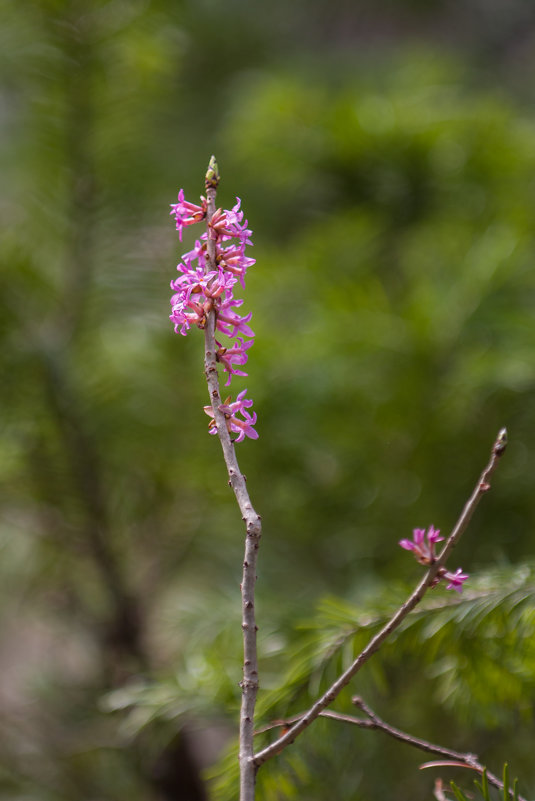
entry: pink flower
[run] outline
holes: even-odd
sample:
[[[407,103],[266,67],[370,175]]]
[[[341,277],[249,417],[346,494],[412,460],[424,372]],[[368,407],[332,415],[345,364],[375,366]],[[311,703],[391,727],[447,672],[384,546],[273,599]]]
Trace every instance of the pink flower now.
[[[172,299],[172,314],[169,316],[175,327],[175,332],[180,331],[181,335],[186,335],[191,325],[195,325],[202,329],[206,326],[206,316],[211,307],[211,301],[203,299],[201,294],[202,302],[194,300],[180,294],[176,294]]]
[[[171,298],[172,311],[170,318],[175,326],[175,330],[185,335],[192,324],[202,329],[206,326],[206,314],[213,308],[215,299],[219,298],[224,293],[227,286],[231,287],[237,280],[232,276],[226,276],[214,271],[204,273],[201,269],[197,268],[184,273],[172,282],[170,287],[177,291]],[[183,266],[179,265],[179,269]]]
[[[253,427],[256,422],[256,412],[251,415],[246,410],[252,406],[253,401],[245,398],[246,389],[239,393],[235,402],[230,402],[230,396],[225,402],[219,406],[219,410],[224,414],[229,433],[237,433],[236,443],[240,442],[247,436],[252,439],[258,439],[258,434]],[[209,427],[210,434],[217,434],[217,426],[214,413],[212,406],[204,406],[205,413],[212,418]],[[236,417],[239,413],[243,419]]]
[[[440,535],[440,531],[436,529],[431,525],[427,533],[424,529],[413,529],[413,540],[403,539],[398,543],[402,548],[413,551],[417,560],[422,564],[427,565],[433,564],[436,558],[435,549],[435,543],[445,540]]]
[[[216,353],[216,357],[219,362],[223,364],[224,368],[229,374],[228,379],[225,385],[229,387],[232,375],[247,376],[248,374],[234,368],[234,364],[244,365],[247,361],[248,357],[246,350],[253,345],[254,340],[250,340],[246,342],[239,336],[237,342],[230,348],[225,347],[217,341],[218,349]]]
[[[446,588],[448,590],[453,589],[460,593],[462,592],[463,586],[464,581],[469,578],[469,574],[463,574],[461,568],[458,568],[454,574],[447,572],[443,575],[444,579],[450,582]]]
[[[176,228],[179,233],[179,238],[182,242],[182,228],[198,222],[205,218],[206,214],[207,206],[205,198],[201,197],[201,205],[196,205],[184,200],[184,192],[181,188],[178,194],[178,204],[172,204],[170,214],[175,216]]]
[[[194,248],[190,251],[182,256],[182,260],[187,264],[190,264],[191,262],[197,260],[199,268],[204,270],[207,269],[206,258],[206,243],[196,240]],[[181,269],[181,265],[178,265],[177,269]]]
[[[440,535],[440,531],[435,529],[431,524],[427,532],[425,529],[413,529],[413,540],[403,539],[398,543],[402,548],[413,551],[415,557],[420,564],[430,566],[435,563],[437,557],[435,551],[435,544],[444,540]],[[462,593],[463,582],[470,576],[462,573],[462,569],[458,568],[455,573],[448,572],[445,567],[440,567],[433,581],[429,586],[434,587],[443,579],[448,581],[447,590],[452,589]]]
[[[202,292],[207,295],[208,288],[218,277],[218,273],[214,271],[206,273],[200,268],[195,269],[183,270],[183,274],[170,283],[171,288],[180,293],[189,294],[192,292]],[[180,269],[181,265],[177,268]]]
[[[237,307],[242,305],[243,301],[229,297],[223,300],[217,311],[217,319],[216,326],[218,330],[232,338],[237,336],[238,332],[248,337],[254,337],[254,332],[247,324],[252,316],[252,312],[243,317],[238,316],[230,307]]]
[[[248,222],[241,224],[243,217],[243,211],[240,211],[241,200],[237,197],[237,203],[231,211],[219,209],[214,213],[209,225],[211,239],[222,242],[232,238],[238,238],[241,245],[252,245],[250,238],[253,231],[247,228]],[[202,238],[206,238],[205,234]]]
[[[231,338],[237,336],[238,332],[239,332],[249,337],[254,337],[254,333],[250,327],[247,324],[250,320],[252,316],[252,312],[245,316],[241,317],[233,312],[228,312],[226,313],[219,313],[217,317],[217,329]]]
[[[239,227],[243,219],[244,213],[240,210],[241,204],[241,198],[236,197],[237,202],[231,210],[226,212],[228,224],[234,231],[233,235],[236,235],[236,231]]]
[[[240,211],[241,200],[237,197],[237,203],[230,212],[227,212],[227,217],[229,229],[233,231],[232,236],[238,238],[243,246],[248,245],[252,245],[250,238],[253,231],[247,228],[248,223],[247,219],[242,225],[243,215],[244,217],[243,211]]]
[[[255,263],[256,260],[245,256],[245,243],[238,246],[230,246],[226,248],[220,248],[218,254],[218,266],[222,269],[231,273],[239,277],[241,285],[245,288],[245,276],[247,268]]]

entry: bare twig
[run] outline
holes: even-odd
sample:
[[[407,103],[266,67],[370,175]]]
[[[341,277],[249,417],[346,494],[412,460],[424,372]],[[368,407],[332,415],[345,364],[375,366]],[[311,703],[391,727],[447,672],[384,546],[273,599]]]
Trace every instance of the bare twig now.
[[[372,638],[353,662],[328,689],[292,727],[271,744],[254,755],[254,763],[259,766],[294,742],[297,737],[331,704],[343,689],[397,627],[422,599],[427,591],[434,583],[440,569],[465,530],[481,498],[490,488],[490,479],[507,444],[506,429],[501,429],[492,448],[490,459],[475,486],[442,550],[414,591],[389,620]]]
[[[469,753],[463,753],[427,742],[427,741],[419,739],[391,726],[384,721],[366,704],[362,698],[356,696],[352,698],[352,703],[363,712],[368,717],[365,719],[344,715],[344,722],[352,723],[362,728],[379,729],[383,731],[392,737],[427,752],[473,765],[477,764],[477,756]]]
[[[220,411],[221,399],[217,367],[215,335],[216,312],[213,308],[208,314],[205,330],[205,372],[210,398],[229,478],[229,483],[233,490],[246,527],[245,550],[241,588],[242,594],[242,620],[244,655],[239,741],[240,781],[240,801],[254,801],[256,767],[253,760],[254,712],[259,683],[258,678],[255,608],[255,591],[257,555],[261,533],[261,519],[252,506],[247,489],[245,476],[241,473],[224,414]],[[208,234],[207,249],[210,270],[217,270],[215,240],[211,238],[210,222],[216,210],[215,200],[219,177],[217,165],[212,156],[206,178]]]
[[[394,727],[382,720],[364,701],[360,696],[352,697],[352,703],[365,714],[366,718],[359,717],[324,709],[319,716],[356,726],[363,729],[376,730],[382,731],[391,737],[428,753],[444,757],[447,761],[430,762],[421,765],[419,769],[444,766],[454,766],[472,769],[482,774],[485,768],[479,761],[477,755],[470,753],[460,752],[437,745],[413,736]],[[257,730],[255,734],[263,733],[272,729],[281,727],[287,729],[303,717],[302,713],[287,718],[273,721]],[[503,793],[504,783],[487,769],[487,781]],[[508,787],[508,794],[513,798],[515,792]],[[522,796],[518,795],[518,801],[527,801]]]

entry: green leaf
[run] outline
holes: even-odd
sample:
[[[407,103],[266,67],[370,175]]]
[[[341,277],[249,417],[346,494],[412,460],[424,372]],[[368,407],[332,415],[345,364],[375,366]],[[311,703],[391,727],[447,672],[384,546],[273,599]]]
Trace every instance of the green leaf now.
[[[503,792],[503,797],[504,801],[509,801],[509,773],[508,764],[506,761],[503,768],[503,785],[504,783]]]
[[[458,801],[469,801],[467,797],[466,796],[455,783],[456,782],[452,781],[451,780],[450,785],[455,796],[457,800]]]
[[[482,783],[477,780],[474,781],[475,784],[480,791],[484,800],[485,801],[490,801],[489,789],[486,768],[484,768],[482,776]]]

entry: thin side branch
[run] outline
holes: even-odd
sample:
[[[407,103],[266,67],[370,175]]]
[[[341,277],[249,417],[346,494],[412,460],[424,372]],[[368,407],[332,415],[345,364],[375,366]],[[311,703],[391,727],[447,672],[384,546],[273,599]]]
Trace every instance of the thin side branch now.
[[[455,762],[442,762],[428,763],[421,767],[448,766],[463,766],[474,770],[481,774],[486,769],[479,761],[477,755],[469,753],[458,752],[414,737],[386,723],[359,697],[353,697],[352,702],[368,717],[364,719],[330,712],[329,717],[337,719],[347,723],[352,723],[362,728],[377,729],[400,741],[426,752],[438,755]],[[487,770],[487,781],[503,793],[504,787],[504,782]],[[514,798],[514,791],[508,787],[507,791],[510,797]],[[527,801],[522,796],[517,795],[519,801]]]
[[[254,801],[256,769],[253,759],[254,713],[258,689],[257,630],[255,615],[255,591],[257,556],[261,534],[261,519],[252,506],[247,489],[245,476],[241,473],[236,456],[234,444],[229,432],[224,414],[220,411],[221,399],[217,367],[215,333],[216,313],[213,308],[208,314],[205,330],[205,372],[210,399],[228,473],[229,483],[233,490],[246,527],[245,550],[241,587],[242,597],[242,621],[244,657],[239,739],[240,781],[240,801]],[[217,270],[215,240],[211,238],[210,222],[216,210],[215,198],[219,178],[215,161],[212,157],[206,179],[208,228],[207,251],[210,270]]]
[[[422,740],[392,726],[384,721],[366,704],[362,698],[355,696],[351,701],[368,717],[362,718],[329,710],[323,710],[319,716],[359,727],[363,729],[382,731],[391,737],[427,753],[434,754],[449,760],[423,764],[421,768],[448,766],[466,767],[482,774],[485,769],[475,754],[457,751]],[[267,724],[256,731],[255,735],[280,727],[287,729],[293,724],[300,720],[303,715],[302,713],[284,719],[280,719]],[[504,782],[487,770],[487,781],[503,793]],[[510,797],[514,799],[514,790],[507,788]],[[523,796],[517,795],[518,801],[528,801]]]
[[[427,741],[414,737],[402,731],[391,726],[384,721],[366,704],[362,698],[357,696],[352,699],[352,703],[366,715],[368,719],[364,719],[346,715],[344,718],[344,722],[352,723],[362,728],[377,729],[383,731],[390,736],[428,753],[434,754],[463,762],[467,764],[473,765],[477,764],[477,755],[469,753],[463,753],[427,742]]]
[[[414,591],[390,619],[370,641],[347,669],[292,727],[275,741],[254,756],[254,762],[257,767],[285,749],[331,704],[363,666],[422,599],[435,580],[440,569],[465,530],[474,512],[482,497],[490,488],[490,480],[505,449],[507,442],[507,432],[502,428],[492,448],[490,459],[475,486],[442,550]]]

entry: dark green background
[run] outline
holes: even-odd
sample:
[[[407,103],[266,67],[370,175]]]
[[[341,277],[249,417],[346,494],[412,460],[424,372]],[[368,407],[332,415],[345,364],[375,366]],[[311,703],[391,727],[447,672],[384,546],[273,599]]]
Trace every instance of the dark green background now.
[[[259,440],[238,445],[238,456],[264,527],[258,582],[263,721],[301,710],[368,636],[364,628],[325,664],[319,655],[360,621],[380,620],[422,574],[397,541],[431,522],[447,534],[468,497],[500,426],[507,425],[511,441],[504,463],[451,564],[472,574],[464,605],[419,617],[363,671],[337,706],[350,712],[350,692],[360,692],[392,724],[456,749],[475,751],[497,773],[508,759],[527,797],[535,779],[532,757],[535,662],[532,590],[535,347],[534,302],[535,115],[533,108],[535,13],[529,2],[261,2],[203,0],[170,2],[3,1],[0,34],[1,293],[0,582],[0,696],[5,707],[0,742],[0,799],[27,801],[203,798],[186,777],[212,766],[211,798],[231,798],[240,671],[239,587],[243,533],[216,439],[207,435],[201,332],[177,337],[168,321],[170,286],[179,257],[201,232],[187,231],[181,247],[167,212],[180,186],[196,202],[209,157],[216,153],[222,177],[218,201],[230,208],[238,195],[254,232],[256,265],[249,271],[244,309],[252,311],[256,338],[245,379],[233,379],[233,393],[246,387],[257,411]],[[430,799],[436,774],[470,784],[468,773],[416,770],[426,756],[376,734],[320,720],[285,757],[260,772],[259,798]],[[454,600],[439,587],[431,599],[436,606]],[[212,767],[228,746],[231,769]],[[278,691],[289,670],[289,690]]]

